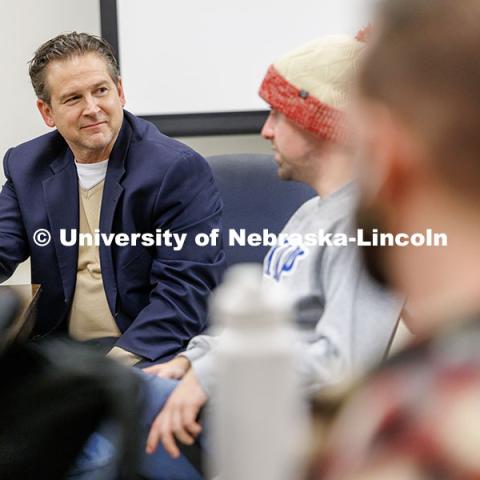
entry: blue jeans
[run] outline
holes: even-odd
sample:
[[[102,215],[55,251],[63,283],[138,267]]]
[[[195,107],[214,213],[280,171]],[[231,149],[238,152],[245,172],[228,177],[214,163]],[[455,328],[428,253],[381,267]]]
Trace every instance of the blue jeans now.
[[[114,448],[108,438],[112,438],[111,432],[102,430],[91,436],[69,477],[72,480],[111,480],[116,478],[117,473],[115,467],[117,463]],[[143,454],[139,473],[150,480],[202,480],[201,476],[183,455],[173,460],[160,444],[155,453],[151,455]],[[144,403],[144,409],[141,421],[143,441],[141,447],[144,452],[146,439],[151,425],[178,382],[173,380],[165,379],[146,374],[139,370],[133,369],[141,378],[143,387]]]

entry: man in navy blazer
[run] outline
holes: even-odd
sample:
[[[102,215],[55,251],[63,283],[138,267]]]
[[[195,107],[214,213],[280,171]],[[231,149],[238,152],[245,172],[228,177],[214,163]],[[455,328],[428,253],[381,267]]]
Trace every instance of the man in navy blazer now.
[[[0,282],[9,277],[19,263],[30,257],[32,281],[43,286],[33,335],[42,337],[52,332],[68,332],[72,305],[79,288],[80,261],[78,241],[72,247],[62,244],[60,232],[64,228],[69,239],[72,229],[78,230],[83,204],[81,195],[83,168],[95,165],[104,168],[93,172],[97,182],[104,182],[100,210],[97,214],[98,230],[105,234],[160,234],[165,232],[187,234],[183,248],[163,245],[141,245],[139,240],[125,246],[100,244],[97,252],[98,262],[95,279],[100,282],[96,294],[103,296],[108,319],[117,331],[111,352],[117,352],[126,362],[166,360],[184,348],[190,339],[206,328],[206,304],[209,293],[218,283],[224,267],[224,256],[221,243],[212,241],[201,247],[196,244],[194,236],[220,228],[221,201],[207,162],[198,154],[186,146],[161,134],[153,125],[123,110],[125,100],[117,63],[108,44],[92,35],[74,33],[57,36],[40,47],[30,65],[30,76],[38,98],[37,105],[46,124],[57,130],[8,150],[4,160],[6,180],[0,194]],[[82,290],[78,305],[89,306],[88,290]]]

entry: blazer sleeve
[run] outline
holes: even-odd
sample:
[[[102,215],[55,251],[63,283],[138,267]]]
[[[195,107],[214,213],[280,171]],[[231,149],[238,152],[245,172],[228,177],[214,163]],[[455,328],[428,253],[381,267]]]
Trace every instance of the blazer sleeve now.
[[[11,179],[9,168],[9,160],[12,150],[11,148],[6,154],[3,162],[6,181],[0,192],[0,282],[2,282],[11,276],[14,272],[18,264],[26,260],[30,256],[28,243],[16,194],[14,185]]]
[[[166,360],[185,348],[191,338],[203,332],[207,326],[207,302],[210,293],[220,281],[225,267],[225,256],[220,234],[222,205],[220,197],[209,166],[204,158],[192,151],[188,151],[180,155],[167,171],[158,190],[152,215],[153,221],[153,230],[159,229],[186,235],[185,245],[178,252],[172,247],[156,247],[151,269],[150,277],[154,287],[151,292],[149,304],[140,312],[133,322],[121,336],[115,345],[152,361]],[[216,229],[220,232],[216,241],[208,241],[205,246],[199,246],[195,241],[198,234],[209,234]]]

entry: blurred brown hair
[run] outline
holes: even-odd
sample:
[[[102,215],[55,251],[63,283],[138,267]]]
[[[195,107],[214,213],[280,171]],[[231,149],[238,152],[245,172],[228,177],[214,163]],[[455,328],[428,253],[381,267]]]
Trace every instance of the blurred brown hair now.
[[[375,31],[360,74],[359,83],[360,91],[363,96],[385,103],[424,141],[437,175],[457,191],[468,196],[480,197],[480,0],[384,0],[378,5]]]

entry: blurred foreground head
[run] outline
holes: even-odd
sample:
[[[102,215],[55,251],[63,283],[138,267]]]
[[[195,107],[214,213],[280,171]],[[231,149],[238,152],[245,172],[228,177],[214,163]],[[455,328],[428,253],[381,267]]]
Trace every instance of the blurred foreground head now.
[[[478,267],[480,259],[480,65],[478,49],[480,42],[480,2],[476,0],[383,0],[378,8],[375,26],[359,75],[357,99],[353,113],[359,158],[362,201],[359,218],[364,228],[375,227],[384,232],[411,234],[429,229],[448,234],[448,247],[399,247],[369,248],[367,258],[377,277],[408,293],[410,303],[418,308],[416,328],[428,337],[382,367],[354,392],[340,415],[332,424],[313,478],[325,480],[472,480],[480,478],[480,367],[480,275]]]
[[[428,229],[448,235],[448,247],[392,247],[367,249],[367,261],[377,278],[390,283],[410,295],[410,299],[434,306],[441,297],[452,306],[466,303],[473,297],[480,298],[476,269],[480,231],[480,66],[479,56],[480,34],[480,2],[476,0],[387,0],[379,5],[373,33],[360,71],[358,97],[354,111],[363,199],[359,217],[361,227],[399,234],[425,233]]]

